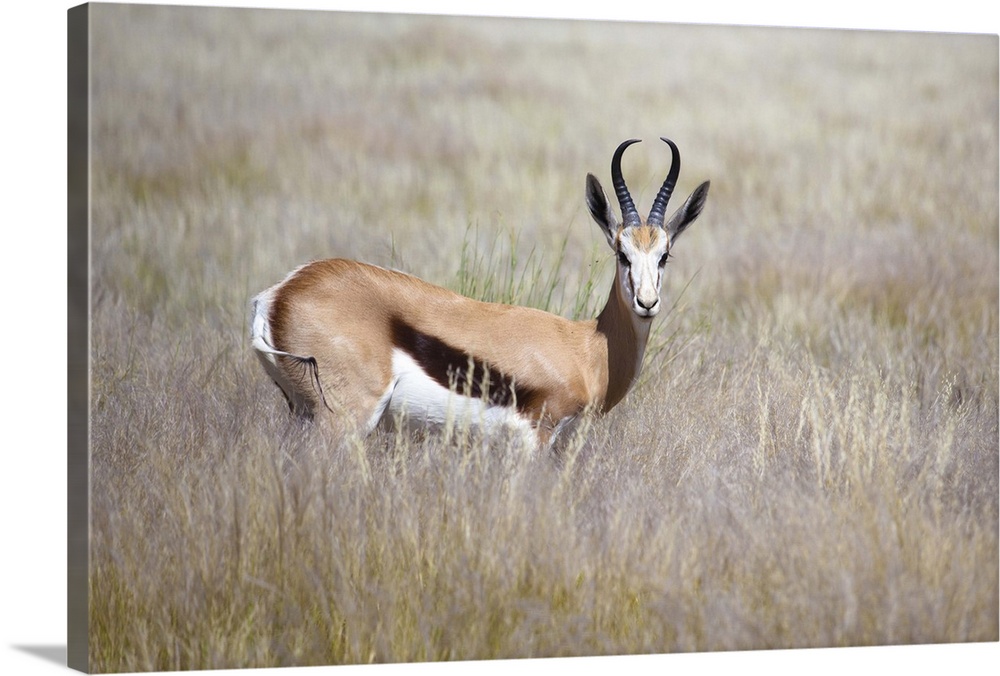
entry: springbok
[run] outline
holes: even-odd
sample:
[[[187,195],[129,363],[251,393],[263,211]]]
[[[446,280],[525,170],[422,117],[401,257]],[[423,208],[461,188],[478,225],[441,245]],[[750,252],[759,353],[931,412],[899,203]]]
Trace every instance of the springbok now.
[[[368,435],[382,420],[408,420],[410,425],[440,426],[463,416],[487,432],[509,428],[525,436],[532,445],[549,446],[564,426],[587,409],[606,413],[624,397],[638,377],[653,317],[661,310],[659,294],[665,266],[676,238],[702,213],[710,182],[701,183],[666,223],[665,211],[680,170],[679,150],[671,140],[664,138],[672,153],[671,167],[644,223],[637,211],[621,173],[622,154],[637,138],[621,143],[612,156],[611,176],[623,219],[619,222],[598,179],[589,173],[586,180],[586,204],[617,258],[616,274],[606,305],[595,320],[574,321],[536,309],[473,300],[404,273],[351,260],[331,259],[311,262],[292,271],[284,280],[257,295],[251,301],[251,343],[271,379],[280,387],[293,414],[312,419],[319,415],[339,425]]]

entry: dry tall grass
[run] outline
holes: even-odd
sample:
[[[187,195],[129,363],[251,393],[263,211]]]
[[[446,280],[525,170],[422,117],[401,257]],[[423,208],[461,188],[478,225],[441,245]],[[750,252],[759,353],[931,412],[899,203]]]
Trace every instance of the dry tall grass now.
[[[998,67],[996,37],[482,20],[95,5],[93,16],[93,210],[91,658],[93,670],[106,671],[998,640]],[[642,382],[615,411],[588,424],[560,458],[527,454],[472,434],[416,439],[387,435],[340,444],[288,419],[281,397],[250,354],[245,331],[247,299],[302,261],[337,255],[390,265],[482,297],[516,300],[572,315],[591,313],[605,299],[610,272],[602,238],[582,207],[585,172],[605,177],[611,150],[625,137],[675,138],[685,159],[678,193],[712,179],[707,212],[680,242],[664,288],[674,310],[660,322]],[[647,208],[669,161],[662,144],[646,142],[628,155],[625,171],[641,208]]]

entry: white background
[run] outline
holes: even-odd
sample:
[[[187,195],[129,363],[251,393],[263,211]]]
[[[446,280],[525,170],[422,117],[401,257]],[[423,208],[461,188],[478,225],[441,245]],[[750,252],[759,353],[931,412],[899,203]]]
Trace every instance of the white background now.
[[[22,0],[6,4],[0,21],[2,166],[0,240],[2,368],[0,379],[3,431],[0,441],[3,528],[0,548],[0,674],[48,674],[65,672],[66,627],[66,11],[75,3]],[[187,4],[577,18],[959,32],[998,33],[997,7],[987,0],[954,0],[926,3],[845,0],[833,3],[704,0],[673,3],[638,0],[561,3],[549,0],[391,2],[382,0],[322,2],[311,1],[191,2]],[[608,671],[698,673],[748,672],[829,674],[860,673],[993,673],[1000,664],[1000,644],[993,644],[571,659],[445,664],[210,672],[221,674],[450,674],[469,673],[500,674],[515,669],[526,674],[603,673]]]

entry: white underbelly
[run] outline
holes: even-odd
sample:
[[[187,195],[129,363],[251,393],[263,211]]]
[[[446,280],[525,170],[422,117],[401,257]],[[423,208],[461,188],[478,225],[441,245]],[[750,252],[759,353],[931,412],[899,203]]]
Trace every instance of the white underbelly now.
[[[532,445],[537,445],[538,439],[529,421],[512,407],[489,405],[481,399],[468,397],[443,386],[427,374],[409,354],[402,350],[394,349],[392,357],[392,380],[373,417],[372,427],[381,420],[387,422],[405,421],[406,425],[412,427],[436,427],[441,428],[469,426],[480,428],[486,433],[511,432],[523,438]]]

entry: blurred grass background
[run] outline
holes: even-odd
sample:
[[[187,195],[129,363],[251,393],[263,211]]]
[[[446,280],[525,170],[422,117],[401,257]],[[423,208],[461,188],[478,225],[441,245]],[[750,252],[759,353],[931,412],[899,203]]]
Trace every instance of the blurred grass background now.
[[[114,5],[93,5],[92,64],[92,668],[106,671],[998,640],[998,72],[997,37]],[[284,402],[251,355],[246,335],[247,299],[304,261],[340,255],[398,268],[477,297],[530,304],[573,317],[592,316],[607,297],[611,255],[583,205],[584,176],[592,171],[607,185],[611,151],[626,137],[647,139],[626,156],[625,175],[640,209],[648,209],[670,162],[661,134],[677,140],[684,161],[677,193],[712,179],[707,211],[679,243],[663,289],[671,314],[659,320],[641,385],[610,415],[591,422],[563,458],[531,457],[474,436],[416,439],[387,435],[339,446],[288,419]]]

